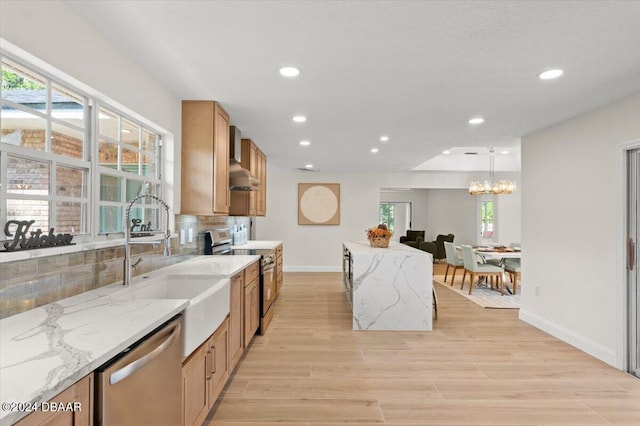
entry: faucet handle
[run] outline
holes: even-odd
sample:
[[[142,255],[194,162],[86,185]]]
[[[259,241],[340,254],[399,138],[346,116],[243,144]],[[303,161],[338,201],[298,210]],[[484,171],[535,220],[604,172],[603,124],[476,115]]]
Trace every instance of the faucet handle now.
[[[130,266],[134,269],[137,269],[137,265],[139,265],[143,260],[143,259],[141,256],[135,263]]]

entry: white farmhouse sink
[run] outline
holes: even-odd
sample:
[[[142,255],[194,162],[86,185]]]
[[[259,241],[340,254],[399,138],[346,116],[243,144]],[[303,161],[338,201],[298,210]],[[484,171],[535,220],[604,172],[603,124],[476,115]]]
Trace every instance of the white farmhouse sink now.
[[[183,357],[188,356],[213,333],[224,320],[229,313],[230,301],[230,282],[228,278],[215,277],[208,275],[195,275],[170,274],[154,277],[142,278],[142,280],[112,295],[115,299],[186,299],[191,301],[184,311],[183,350]]]

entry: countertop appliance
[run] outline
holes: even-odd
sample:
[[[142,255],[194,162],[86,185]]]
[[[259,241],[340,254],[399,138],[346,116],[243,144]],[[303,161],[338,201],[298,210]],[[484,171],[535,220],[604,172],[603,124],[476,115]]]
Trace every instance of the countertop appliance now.
[[[161,326],[96,370],[95,426],[143,425],[159,425],[174,426],[182,423],[181,377],[182,357],[182,316],[178,315]]]
[[[204,255],[256,255],[260,256],[260,276],[259,280],[261,320],[258,334],[262,335],[266,332],[272,316],[271,306],[277,297],[276,276],[276,259],[275,250],[271,249],[231,249],[232,235],[229,228],[221,228],[205,232],[205,242]]]

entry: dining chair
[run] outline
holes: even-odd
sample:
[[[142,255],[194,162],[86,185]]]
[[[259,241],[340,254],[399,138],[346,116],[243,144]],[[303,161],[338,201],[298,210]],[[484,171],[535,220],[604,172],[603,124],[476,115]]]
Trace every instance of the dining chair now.
[[[450,285],[453,286],[455,280],[455,276],[457,269],[464,269],[464,263],[463,259],[458,256],[454,243],[445,241],[444,244],[446,255],[447,267],[445,273],[444,282],[446,282],[448,274],[449,268],[453,267],[452,281]]]
[[[509,274],[511,281],[513,284],[513,293],[515,296],[517,289],[517,284],[520,279],[521,282],[521,264],[520,259],[507,259],[505,262],[505,271]]]
[[[465,271],[461,287],[462,290],[467,272],[470,274],[470,282],[469,295],[472,294],[474,284],[476,276],[481,277],[491,277],[496,276],[500,289],[502,295],[504,295],[503,269],[497,266],[491,265],[484,263],[478,263],[476,259],[476,255],[471,246],[467,245],[462,245],[462,252]]]

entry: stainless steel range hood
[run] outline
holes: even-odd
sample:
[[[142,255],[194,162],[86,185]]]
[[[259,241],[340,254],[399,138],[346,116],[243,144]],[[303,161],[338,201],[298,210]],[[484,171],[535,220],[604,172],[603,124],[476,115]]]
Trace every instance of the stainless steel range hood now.
[[[230,137],[230,153],[231,155],[229,169],[229,189],[237,191],[252,191],[259,190],[262,184],[249,171],[241,166],[241,130],[235,126],[230,126],[229,139]]]

